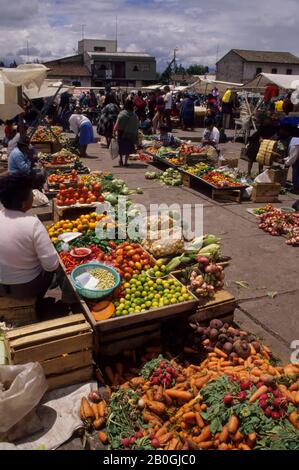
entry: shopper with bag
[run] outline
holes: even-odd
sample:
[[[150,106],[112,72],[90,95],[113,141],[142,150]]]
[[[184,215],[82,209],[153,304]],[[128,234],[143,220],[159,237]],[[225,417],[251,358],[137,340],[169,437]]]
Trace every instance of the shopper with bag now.
[[[128,159],[130,154],[135,152],[135,145],[137,144],[138,138],[139,121],[137,116],[134,111],[134,104],[130,99],[125,102],[124,110],[119,113],[114,129],[114,133],[118,132],[119,158],[119,166],[128,166]],[[125,157],[125,162],[123,162],[123,157]]]

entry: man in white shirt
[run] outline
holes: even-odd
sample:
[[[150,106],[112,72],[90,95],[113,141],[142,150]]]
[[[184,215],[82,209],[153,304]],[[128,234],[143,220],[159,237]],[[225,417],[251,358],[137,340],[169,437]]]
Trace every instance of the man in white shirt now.
[[[205,145],[209,145],[214,146],[218,150],[218,146],[220,137],[220,133],[218,129],[214,126],[214,120],[211,118],[207,118],[205,121],[206,128],[204,132],[203,137],[202,143]]]
[[[284,159],[284,163],[287,167],[292,165],[292,176],[293,188],[292,193],[297,194],[299,194],[299,138],[295,137],[293,137],[290,142],[288,152],[288,157]]]
[[[0,214],[0,296],[16,298],[36,297],[41,300],[48,289],[59,266],[59,258],[45,228],[38,218],[25,213],[32,208],[33,197],[31,176],[5,175],[0,177],[0,201],[4,207]]]
[[[165,105],[165,112],[166,124],[168,128],[169,133],[170,132],[172,131],[172,127],[171,116],[173,105],[173,97],[169,87],[168,85],[164,87],[164,91],[165,95],[164,97]]]

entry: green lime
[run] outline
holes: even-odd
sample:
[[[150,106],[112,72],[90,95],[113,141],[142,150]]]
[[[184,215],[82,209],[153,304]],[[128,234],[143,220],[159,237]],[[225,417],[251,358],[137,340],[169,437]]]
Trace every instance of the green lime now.
[[[155,294],[155,299],[160,299],[161,298],[160,294]]]
[[[158,302],[152,302],[152,308],[157,308],[159,306]]]
[[[164,273],[166,270],[167,269],[165,265],[163,265],[160,267],[160,271]]]
[[[163,265],[163,260],[159,259],[161,260],[157,260],[156,262],[156,266],[160,267],[161,266]]]
[[[125,299],[123,298],[120,299],[120,304],[124,304],[125,303]]]
[[[146,301],[145,303],[146,307],[150,308],[152,304],[152,302],[150,301]]]
[[[183,296],[179,296],[178,299],[179,302],[183,302],[184,301],[184,297]]]
[[[162,279],[157,279],[156,282],[157,285],[163,284],[163,283]],[[156,274],[157,276],[157,273]]]
[[[130,313],[134,313],[135,309],[131,307],[131,308],[128,309],[129,314]]]
[[[160,271],[156,271],[155,273],[155,277],[158,278],[159,278],[163,275],[162,274]]]
[[[166,295],[170,293],[170,290],[168,289],[164,289],[164,294],[166,294]]]
[[[128,315],[128,310],[123,309],[125,310],[122,311],[122,315],[125,315],[123,316]]]
[[[189,294],[185,293],[183,296],[184,300],[189,300],[190,297]]]
[[[171,297],[170,302],[173,304],[177,303],[177,299],[175,297]]]

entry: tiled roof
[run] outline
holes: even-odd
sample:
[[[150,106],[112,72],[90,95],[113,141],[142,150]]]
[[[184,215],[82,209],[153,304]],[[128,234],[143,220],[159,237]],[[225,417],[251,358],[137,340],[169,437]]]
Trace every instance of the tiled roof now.
[[[299,58],[296,56],[288,52],[282,52],[262,51],[242,50],[236,49],[232,49],[232,52],[234,52],[244,59],[245,61],[250,62],[257,62],[287,64],[299,64]]]
[[[59,76],[64,77],[62,76],[83,77],[88,77],[92,76],[88,68],[82,64],[74,63],[68,62],[70,63],[50,64],[45,64],[50,69],[47,74],[48,77],[55,76]]]

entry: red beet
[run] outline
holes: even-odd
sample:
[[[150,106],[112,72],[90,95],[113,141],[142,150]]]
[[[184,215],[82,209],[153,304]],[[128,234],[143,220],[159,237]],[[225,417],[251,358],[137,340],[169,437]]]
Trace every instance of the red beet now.
[[[238,400],[242,401],[246,400],[247,396],[246,392],[244,391],[242,391],[238,393],[237,398]]]
[[[251,384],[249,380],[247,381],[242,381],[240,385],[241,389],[244,390],[248,390],[250,388]]]
[[[280,398],[274,398],[272,403],[275,408],[279,408],[281,406],[281,402]]]
[[[138,439],[143,437],[143,432],[141,431],[139,431],[135,433],[135,438]]]
[[[268,402],[265,400],[260,400],[259,402],[259,406],[264,410],[266,410],[268,406]]]
[[[237,381],[237,378],[233,376],[228,376],[228,382],[232,383],[233,382]]]
[[[279,412],[275,411],[272,411],[271,415],[272,417],[272,419],[280,419],[280,417],[281,417]]]
[[[233,396],[231,394],[227,394],[224,398],[223,400],[225,405],[231,405],[233,402]]]
[[[264,410],[264,414],[268,417],[271,417],[272,415],[272,411],[270,407],[268,407]]]
[[[265,393],[260,396],[260,400],[267,400],[269,398],[268,394]]]
[[[130,438],[125,438],[121,440],[123,446],[128,447],[130,444]]]
[[[274,391],[272,392],[275,398],[279,398],[280,396],[280,391],[278,389],[274,389],[276,390],[272,390]]]
[[[135,436],[132,436],[129,441],[130,441],[130,445],[135,443],[137,439],[136,438]]]
[[[264,383],[260,381],[256,384],[257,389],[258,388],[261,388],[259,387],[264,386]]]
[[[161,447],[160,446],[160,443],[158,439],[157,438],[153,438],[151,441],[151,443],[152,447],[157,448]]]

